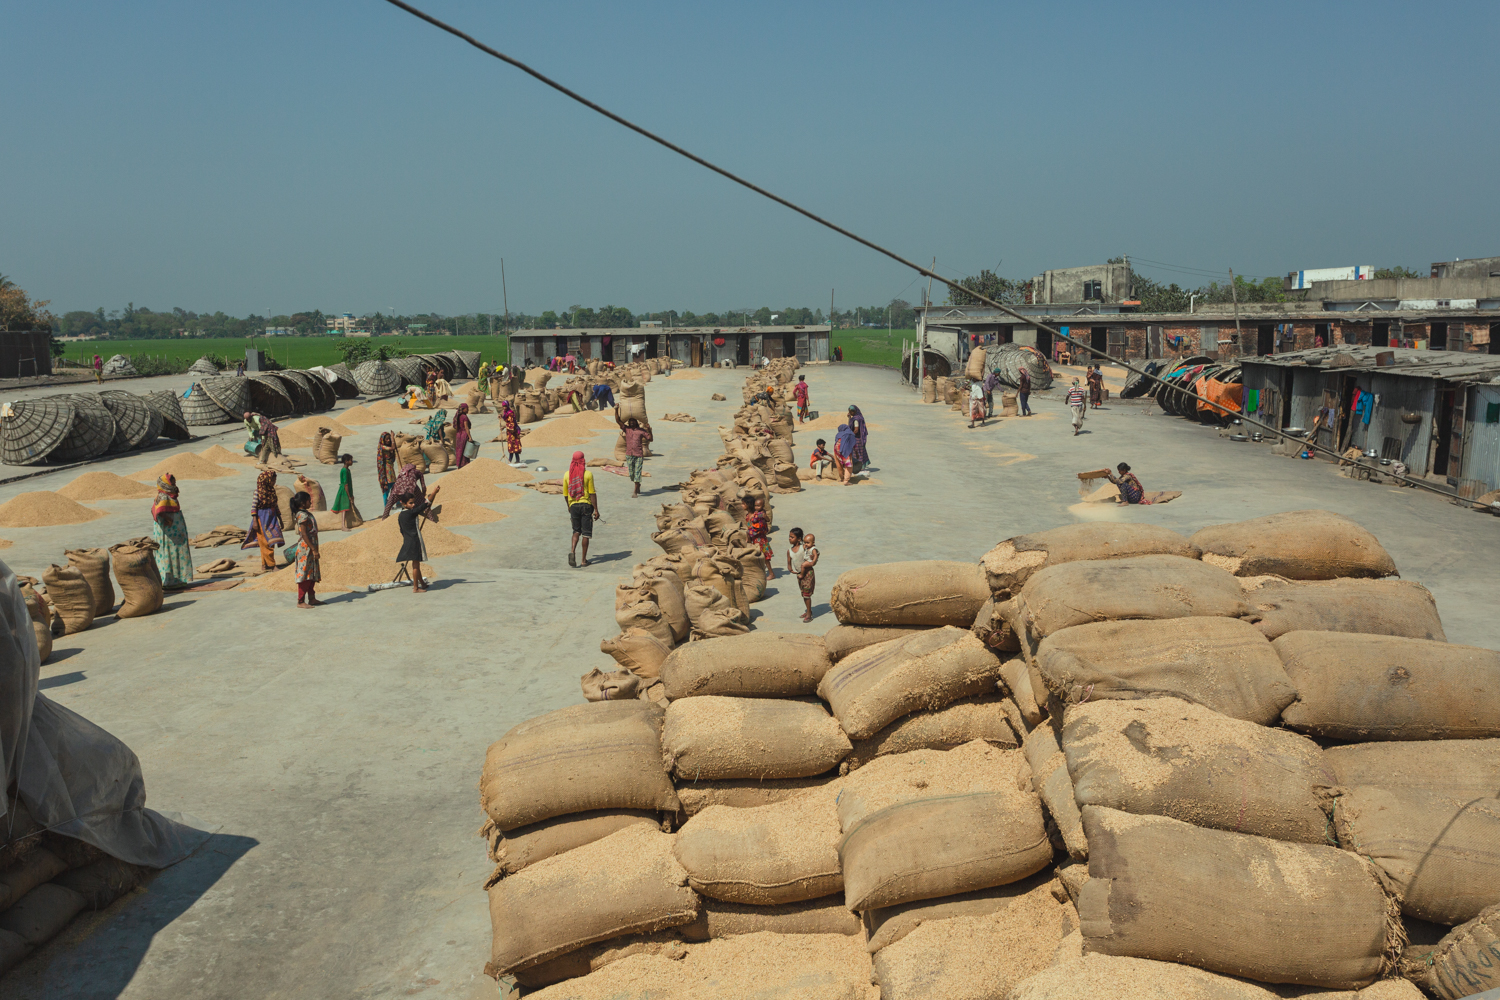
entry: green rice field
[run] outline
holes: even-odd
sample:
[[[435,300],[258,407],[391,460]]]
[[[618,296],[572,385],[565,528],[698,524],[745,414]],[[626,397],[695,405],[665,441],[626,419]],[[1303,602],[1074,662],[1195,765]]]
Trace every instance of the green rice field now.
[[[915,339],[915,329],[896,329],[888,332],[883,329],[839,329],[831,332],[831,347],[843,347],[844,361],[899,367],[901,360],[901,347],[903,339],[910,341]]]
[[[106,359],[115,354],[161,358],[184,363],[182,368],[205,355],[214,355],[232,362],[244,357],[246,348],[256,347],[287,368],[302,369],[339,362],[342,357],[336,347],[345,338],[333,337],[260,337],[252,339],[227,338],[85,341],[67,344],[64,359],[76,363],[91,364],[95,352]],[[440,336],[395,336],[372,338],[365,342],[374,347],[389,347],[398,353],[415,354],[440,353],[451,350],[478,350],[487,361],[505,358],[508,338],[502,335]]]

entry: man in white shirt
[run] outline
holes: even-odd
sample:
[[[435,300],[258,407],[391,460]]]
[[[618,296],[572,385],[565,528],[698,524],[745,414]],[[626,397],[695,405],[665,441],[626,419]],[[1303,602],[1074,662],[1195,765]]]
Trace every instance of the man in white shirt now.
[[[1087,400],[1087,395],[1079,383],[1079,379],[1073,378],[1071,387],[1066,396],[1066,401],[1072,412],[1072,423],[1074,437],[1080,432],[1082,423],[1085,417]]]

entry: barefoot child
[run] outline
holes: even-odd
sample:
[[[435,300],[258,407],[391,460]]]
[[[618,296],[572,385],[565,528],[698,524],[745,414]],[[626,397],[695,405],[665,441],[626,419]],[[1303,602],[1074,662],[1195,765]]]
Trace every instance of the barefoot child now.
[[[815,567],[819,554],[815,544],[815,535],[805,534],[801,528],[792,528],[788,535],[789,547],[787,561],[788,571],[796,576],[800,592],[805,604],[805,611],[800,620],[806,622],[812,622],[812,596],[815,585]]]

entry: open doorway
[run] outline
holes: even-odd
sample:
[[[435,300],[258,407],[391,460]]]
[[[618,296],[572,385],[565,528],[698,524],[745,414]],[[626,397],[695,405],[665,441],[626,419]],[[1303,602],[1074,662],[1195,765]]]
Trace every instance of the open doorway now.
[[[737,336],[736,340],[735,359],[737,365],[742,366],[747,366],[751,363],[750,358],[749,335],[742,334]]]
[[[1488,353],[1493,355],[1500,354],[1500,343],[1496,343],[1500,338],[1500,323],[1492,323],[1489,327],[1489,332]]]
[[[1434,350],[1448,350],[1448,336],[1449,324],[1444,321],[1435,321],[1430,324],[1430,330],[1429,349]]]
[[[1260,324],[1257,328],[1257,344],[1256,355],[1263,356],[1274,354],[1275,346],[1275,324]]]
[[[1096,357],[1101,357],[1108,351],[1108,328],[1103,326],[1095,326],[1090,328],[1089,346]]]
[[[1390,323],[1387,321],[1377,321],[1373,323],[1371,346],[1382,348],[1388,347],[1390,343]]]
[[[1436,475],[1449,475],[1449,462],[1452,449],[1452,430],[1455,401],[1455,390],[1451,388],[1438,389],[1435,401],[1434,410],[1435,422],[1433,439],[1431,447],[1429,470]]]
[[[1036,340],[1035,347],[1046,358],[1051,359],[1053,347],[1053,337],[1050,331],[1038,328],[1036,331]]]

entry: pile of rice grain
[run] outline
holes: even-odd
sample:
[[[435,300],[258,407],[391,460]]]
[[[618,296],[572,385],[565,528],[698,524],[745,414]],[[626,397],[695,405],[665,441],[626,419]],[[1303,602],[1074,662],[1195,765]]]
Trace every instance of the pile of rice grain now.
[[[154,498],[157,492],[153,485],[142,484],[108,471],[94,471],[82,474],[57,491],[58,494],[81,503],[90,503],[105,500]]]
[[[355,425],[367,425],[382,424],[387,422],[387,418],[380,416],[369,408],[362,405],[357,405],[338,413],[339,422],[346,426]]]
[[[491,522],[505,518],[507,515],[468,501],[447,501],[444,495],[439,494],[440,524],[446,526],[457,526]]]
[[[289,431],[296,435],[305,435],[310,439],[316,433],[318,428],[326,428],[331,435],[345,437],[358,433],[339,421],[327,416],[312,416],[288,425],[283,429],[279,428],[278,433],[283,439],[283,446],[286,447],[285,436]]]
[[[238,474],[238,470],[225,468],[191,452],[181,452],[168,457],[149,469],[134,474],[128,477],[139,482],[153,483],[165,473],[172,473],[177,480],[204,480],[221,478]]]
[[[444,474],[441,482],[442,490],[438,498],[439,504],[451,501],[466,501],[472,503],[486,503],[517,499],[519,495],[513,491],[498,488],[495,484],[528,482],[533,478],[524,470],[515,469],[503,462],[483,456],[469,463],[462,469]]]
[[[256,459],[251,455],[243,452],[237,453],[217,444],[198,453],[199,456],[217,464],[227,463],[250,464],[256,464]]]
[[[77,524],[108,516],[107,512],[87,508],[70,498],[55,492],[39,491],[19,494],[0,507],[0,527],[39,527]]]
[[[403,542],[397,517],[393,515],[385,520],[375,520],[337,544],[354,546],[367,553],[393,561]],[[471,550],[475,544],[466,537],[447,530],[440,523],[436,524],[429,521],[422,524],[422,537],[427,556],[431,558],[457,554]],[[327,552],[329,547],[324,545],[323,552]]]
[[[366,407],[370,413],[387,421],[410,416],[412,412],[389,400],[380,400]]]
[[[540,423],[532,425],[524,441],[525,447],[567,447],[585,443],[600,431],[619,431],[613,420],[595,411],[584,411],[580,413],[546,419]]]

